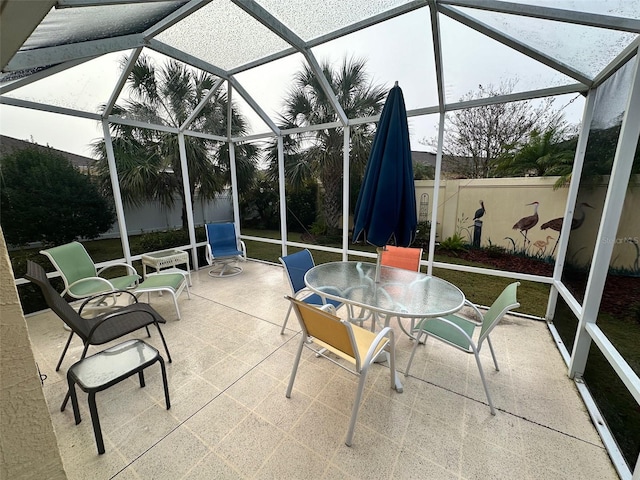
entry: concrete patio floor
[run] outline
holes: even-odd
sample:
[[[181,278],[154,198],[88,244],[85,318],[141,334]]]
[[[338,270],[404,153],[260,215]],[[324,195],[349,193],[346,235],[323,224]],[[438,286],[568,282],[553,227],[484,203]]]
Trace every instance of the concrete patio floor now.
[[[351,449],[344,442],[358,378],[305,350],[290,400],[284,396],[300,335],[297,320],[292,315],[285,336],[279,333],[288,306],[283,297],[289,290],[282,267],[249,261],[241,275],[224,279],[210,278],[206,268],[194,273],[190,301],[184,292],[179,301],[183,320],[178,320],[170,297],[152,297],[151,303],[168,321],[162,328],[174,362],[167,365],[172,409],[165,410],[160,369],[156,364],[145,371],[146,387],[141,389],[135,376],[96,395],[107,453],[98,456],[85,393],[77,390],[83,422],[75,426],[70,404],[63,413],[58,409],[66,391],[65,371],[82,353],[81,341],[75,337],[59,373],[54,368],[68,334],[51,311],[28,316],[27,322],[35,357],[44,379],[44,390],[68,479],[293,479],[543,479],[618,479],[615,471],[544,322],[508,317],[491,334],[501,370],[494,371],[488,349],[483,354],[483,363],[498,415],[491,415],[473,357],[431,340],[417,351],[410,377],[401,376],[405,391],[400,394],[390,389],[388,364],[374,365],[368,378]],[[397,368],[404,373],[413,343],[397,329]],[[142,338],[165,354],[156,330],[147,339],[143,329],[126,338]],[[89,355],[102,349],[90,346]]]

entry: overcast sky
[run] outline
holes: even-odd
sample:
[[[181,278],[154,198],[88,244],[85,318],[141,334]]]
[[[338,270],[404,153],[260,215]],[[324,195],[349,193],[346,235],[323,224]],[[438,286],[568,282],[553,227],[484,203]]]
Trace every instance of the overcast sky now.
[[[372,82],[391,88],[396,80],[403,89],[407,110],[437,105],[437,94],[428,9],[424,8],[317,47],[313,51],[320,63],[326,60],[338,65],[345,55],[365,58]],[[477,89],[479,85],[497,84],[506,79],[517,79],[516,92],[571,83],[575,81],[446,17],[441,17],[445,84],[447,101],[455,102],[465,93]],[[95,60],[13,92],[9,96],[97,113],[100,105],[106,102],[119,74],[118,60],[130,52],[120,52]],[[33,141],[82,155],[90,155],[90,144],[103,134],[96,121],[0,105],[0,134]],[[302,56],[297,54],[237,75],[238,80],[267,113],[273,116],[279,110],[293,75],[301,66]],[[420,140],[436,136],[437,115],[425,117],[411,117],[409,122],[413,150],[430,150]],[[584,103],[582,96],[566,95],[556,98],[555,107],[562,108],[569,123],[579,123]],[[234,95],[244,113],[251,121],[253,133],[262,133],[269,130],[247,104]]]

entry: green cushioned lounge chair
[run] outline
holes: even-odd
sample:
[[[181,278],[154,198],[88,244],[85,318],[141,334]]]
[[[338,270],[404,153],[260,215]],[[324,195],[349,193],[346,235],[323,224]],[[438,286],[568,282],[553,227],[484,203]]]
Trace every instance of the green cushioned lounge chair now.
[[[125,263],[113,264],[98,270],[83,245],[77,242],[72,242],[67,244],[40,251],[48,258],[61,275],[65,286],[61,296],[67,295],[74,299],[81,299],[105,292],[135,288],[138,284],[140,277],[132,266]],[[100,275],[107,270],[114,267],[125,267],[128,275],[112,278],[105,278]]]

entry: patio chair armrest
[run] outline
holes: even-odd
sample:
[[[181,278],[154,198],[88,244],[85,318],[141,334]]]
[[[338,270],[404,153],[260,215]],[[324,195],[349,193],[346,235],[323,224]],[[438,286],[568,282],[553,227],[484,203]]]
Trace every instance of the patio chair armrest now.
[[[484,318],[484,316],[483,315],[475,304],[467,299],[465,299],[465,306],[471,307],[475,312],[478,318],[478,321],[473,322],[476,323],[481,324]]]
[[[461,327],[445,318],[441,317],[433,317],[429,318],[424,318],[421,322],[438,321],[444,323],[448,325],[456,330],[461,334],[468,340],[470,344],[474,344],[472,339]],[[422,328],[418,325],[414,331],[423,332]],[[469,322],[474,324],[477,327],[481,325],[474,322]],[[437,336],[430,333],[429,334],[433,336]],[[444,338],[439,336],[438,336],[438,338]]]
[[[105,285],[105,293],[112,292],[116,290],[113,285],[109,280],[102,277],[95,276],[97,277],[88,277],[77,280],[69,285],[61,295],[68,293],[72,296],[71,291],[73,288],[83,283],[90,281],[97,281]]]
[[[91,342],[93,335],[98,328],[105,323],[114,319],[121,316],[129,314],[131,312],[128,310],[126,311],[118,311],[108,314],[101,318],[95,323],[89,332],[87,336],[89,342]],[[165,323],[164,319],[159,320],[155,315],[149,311],[145,310],[140,310],[139,313],[145,314],[150,316],[152,320],[150,323]]]
[[[240,240],[239,239],[240,249],[243,253],[242,256],[242,260],[245,261],[246,261],[247,257],[246,249],[246,245],[244,241]]]
[[[126,263],[114,263],[116,264],[111,264],[101,268],[97,271],[98,276],[100,276],[100,274],[108,269],[116,267],[125,267],[127,270],[128,274],[134,275],[138,275],[138,274],[134,267]]]
[[[324,304],[318,307],[321,310],[326,311],[334,315],[336,314],[336,309],[334,305],[332,304]]]
[[[134,301],[131,303],[138,303],[138,299],[131,291],[125,290],[112,290],[112,291],[96,294],[84,300],[79,309],[77,313],[81,316],[83,310],[88,303],[92,301],[100,298],[123,293],[130,295]]]
[[[372,342],[363,361],[363,365],[367,365],[373,361],[373,360],[388,343],[395,343],[395,335],[393,329],[390,327],[385,327],[377,334],[375,338]],[[385,342],[385,344],[380,350],[378,348],[381,342]]]
[[[205,256],[207,263],[207,264],[211,265],[213,262],[213,258],[214,260],[212,249],[210,244],[207,244],[205,250]]]

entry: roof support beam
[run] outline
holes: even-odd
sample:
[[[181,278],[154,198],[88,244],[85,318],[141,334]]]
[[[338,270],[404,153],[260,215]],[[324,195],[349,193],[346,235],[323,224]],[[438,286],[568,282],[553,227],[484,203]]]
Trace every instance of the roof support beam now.
[[[79,43],[39,48],[40,49],[22,51],[18,52],[7,65],[3,71],[15,71],[46,66],[86,58],[91,58],[105,54],[145,46],[145,42],[141,34],[137,34],[121,36],[89,41]]]
[[[0,97],[0,104],[47,112],[65,115],[98,121],[102,120],[99,114],[73,109],[35,102],[24,100],[8,97]]]
[[[173,127],[164,125],[154,124],[146,122],[125,118],[114,115],[108,117],[108,123],[113,123],[130,126],[138,128],[152,129],[169,133],[179,133],[179,129],[177,127]]]
[[[222,142],[226,142],[229,140],[224,136],[216,135],[203,132],[188,130],[184,130],[184,134],[188,136],[216,141]]]
[[[438,103],[440,108],[440,112],[444,112],[445,99],[444,82],[444,76],[442,60],[442,50],[438,14],[435,0],[431,0],[430,7],[430,12],[432,36],[432,41],[434,52],[435,68],[438,96]]]
[[[451,111],[502,103],[514,102],[565,94],[576,93],[586,93],[589,89],[582,84],[573,84],[560,87],[554,87],[545,89],[541,89],[504,95],[486,97],[462,102],[450,103],[445,106],[445,111]]]
[[[341,122],[345,127],[348,123],[348,119],[329,83],[315,57],[307,45],[305,41],[298,36],[261,6],[253,0],[230,0],[236,5],[250,15],[257,21],[302,53],[317,77],[324,92]]]
[[[113,91],[102,113],[103,118],[107,118],[110,115],[119,95],[123,88],[129,75],[133,69],[138,58],[143,48],[138,48],[133,50],[128,59],[127,64],[123,70]]]
[[[303,53],[307,61],[316,75],[324,92],[327,96],[327,98],[332,105],[337,115],[339,120],[342,124],[344,126],[348,125],[348,119],[346,114],[340,104],[328,80],[324,74],[316,58],[310,50],[306,50],[301,53]]]
[[[117,5],[140,4],[153,3],[167,0],[58,0],[55,6],[58,9],[70,8],[89,7],[111,5]]]
[[[244,88],[237,80],[236,78],[231,76],[228,80],[230,85],[236,90],[251,107],[260,117],[276,135],[280,135],[280,130],[271,119],[258,104],[253,98]]]
[[[207,103],[220,87],[224,80],[225,79],[219,78],[214,84],[210,90],[200,102],[193,110],[189,116],[180,127],[180,131],[184,131],[193,121],[204,107],[205,107]]]
[[[532,5],[528,5],[492,0],[440,0],[439,3],[462,7],[466,7],[515,15],[542,19],[574,24],[636,33],[640,33],[640,20],[628,18],[575,11]]]
[[[146,30],[143,34],[144,38],[147,39],[151,38],[161,33],[174,25],[181,20],[208,4],[212,0],[192,0],[192,1],[172,13],[156,24]]]
[[[593,80],[594,86],[599,86],[605,81],[635,55],[637,54],[640,47],[640,37],[638,37],[607,65]]]
[[[308,41],[306,45],[310,48],[347,35],[396,17],[413,11],[417,9],[427,7],[429,0],[414,0],[412,1],[374,16],[365,19],[329,33]]]
[[[86,58],[82,59],[79,59],[59,64],[43,69],[37,71],[30,75],[19,78],[15,80],[0,84],[0,94],[5,94],[12,91],[53,75],[74,67],[93,59],[94,58]]]
[[[316,46],[347,35],[396,17],[403,14],[408,13],[417,9],[426,7],[428,0],[414,0],[405,4],[347,26],[340,29],[305,42],[307,48],[312,48]],[[236,74],[293,54],[298,50],[292,48],[255,60],[229,70],[229,74]]]
[[[214,65],[186,53],[167,44],[154,39],[150,39],[147,46],[151,49],[180,61],[221,78],[228,79],[229,75],[228,72]]]
[[[530,57],[590,87],[593,82],[588,77],[567,65],[554,59],[545,54],[522,43],[512,37],[505,34],[473,18],[458,10],[439,4],[438,9],[440,12],[461,23],[505,45]]]

